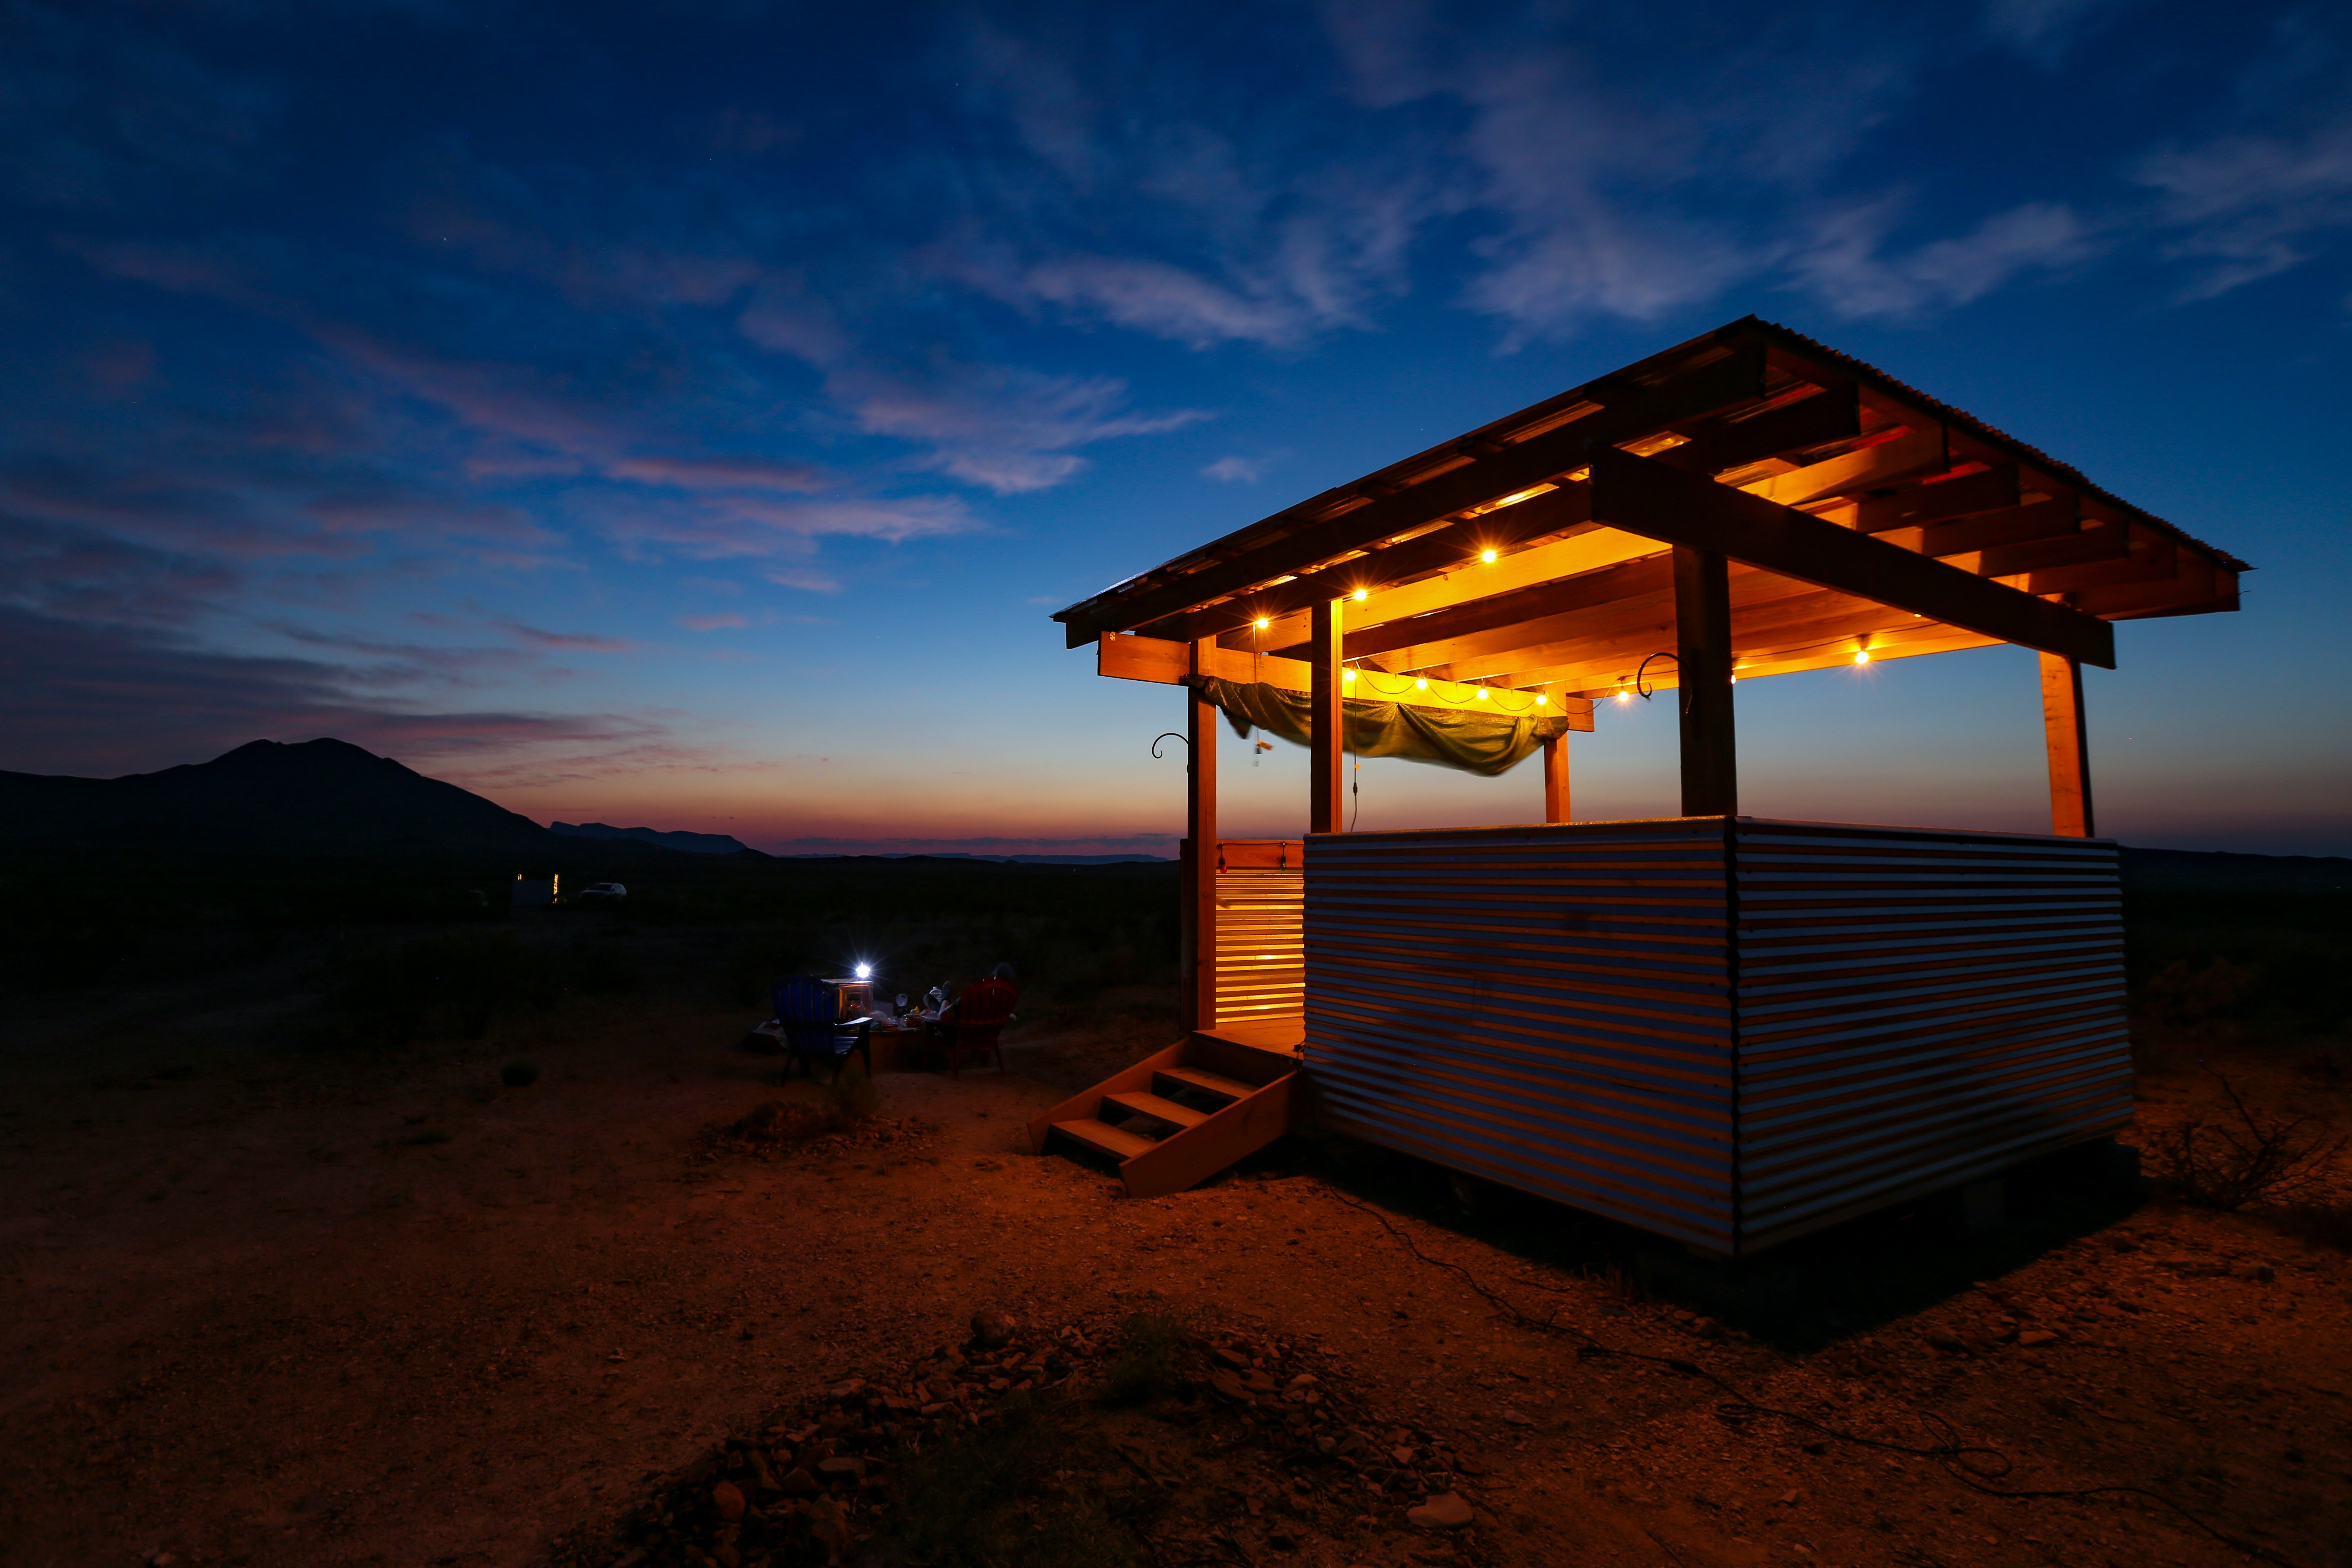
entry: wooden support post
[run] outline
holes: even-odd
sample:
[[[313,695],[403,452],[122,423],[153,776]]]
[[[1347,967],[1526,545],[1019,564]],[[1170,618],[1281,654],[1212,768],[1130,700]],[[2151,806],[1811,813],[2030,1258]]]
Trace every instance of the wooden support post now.
[[[1188,1029],[1208,1029],[1216,1024],[1216,913],[1218,889],[1217,731],[1220,711],[1195,689],[1188,689],[1187,844],[1182,879],[1181,972],[1186,979],[1180,1000],[1180,1025]],[[1214,641],[1207,639],[1194,647],[1195,662],[1205,658]]]
[[[1738,815],[1729,595],[1726,556],[1719,552],[1678,544],[1673,551],[1680,718],[1681,808],[1684,816]]]
[[[1543,742],[1544,793],[1545,820],[1548,824],[1559,824],[1570,821],[1570,755],[1567,738],[1563,735]]]
[[[1339,831],[1344,824],[1345,769],[1343,689],[1343,600],[1326,600],[1314,605],[1311,628],[1310,790],[1309,831],[1316,834]]]
[[[2076,661],[2046,652],[2039,655],[2052,805],[2053,836],[2090,837],[2095,835],[2093,806],[2080,666]]]

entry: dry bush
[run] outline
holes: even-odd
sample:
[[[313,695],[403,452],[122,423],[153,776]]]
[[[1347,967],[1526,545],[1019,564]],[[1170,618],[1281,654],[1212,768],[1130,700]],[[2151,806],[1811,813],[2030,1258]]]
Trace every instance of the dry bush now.
[[[2193,1113],[2151,1138],[2149,1150],[2157,1176],[2189,1202],[2232,1212],[2256,1202],[2292,1202],[2317,1185],[2347,1142],[2319,1119],[2307,1115],[2256,1116],[2226,1077],[2215,1073],[2231,1111],[2225,1118]]]

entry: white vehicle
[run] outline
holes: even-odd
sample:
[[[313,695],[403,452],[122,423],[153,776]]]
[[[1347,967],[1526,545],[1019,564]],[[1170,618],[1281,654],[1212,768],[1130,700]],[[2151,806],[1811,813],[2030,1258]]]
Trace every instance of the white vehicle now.
[[[591,885],[582,889],[574,898],[580,902],[618,902],[625,900],[628,891],[624,885],[613,881]]]

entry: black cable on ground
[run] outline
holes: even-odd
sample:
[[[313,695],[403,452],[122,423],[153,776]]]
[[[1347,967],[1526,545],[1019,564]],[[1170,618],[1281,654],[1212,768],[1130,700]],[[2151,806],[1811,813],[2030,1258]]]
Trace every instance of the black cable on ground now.
[[[2278,1568],[2301,1568],[2290,1558],[2224,1532],[2166,1494],[2147,1488],[2124,1483],[2059,1489],[2009,1489],[1988,1484],[2011,1474],[2015,1465],[2001,1449],[1958,1442],[1948,1421],[1932,1412],[1912,1409],[1922,1424],[1944,1432],[1944,1441],[1925,1447],[1877,1439],[1824,1424],[1801,1413],[1766,1405],[1693,1361],[1611,1346],[1580,1328],[1529,1316],[1486,1286],[1463,1266],[1428,1254],[1385,1214],[1326,1184],[1321,1189],[1338,1201],[1373,1217],[1423,1264],[1458,1275],[1475,1294],[1517,1325],[1533,1331],[1579,1339],[1579,1358],[1618,1358],[1651,1363],[1710,1384],[1730,1397],[1717,1408],[1719,1415],[1735,1422],[1759,1415],[1772,1415],[1845,1444],[1937,1460],[1952,1478],[1980,1494],[2016,1500],[2086,1498],[2104,1495],[2132,1496],[2156,1502],[2219,1543]]]

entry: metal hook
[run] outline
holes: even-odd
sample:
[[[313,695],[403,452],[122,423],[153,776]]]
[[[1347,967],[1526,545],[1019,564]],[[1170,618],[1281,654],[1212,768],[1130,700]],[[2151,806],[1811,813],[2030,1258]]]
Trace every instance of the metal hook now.
[[[1676,654],[1662,651],[1647,656],[1638,667],[1633,684],[1635,693],[1644,700],[1651,700],[1652,692],[1642,684],[1643,675],[1649,663],[1660,658],[1675,660],[1679,668],[1679,659]]]
[[[1161,760],[1159,746],[1160,742],[1171,738],[1180,740],[1190,745],[1192,741],[1189,736],[1179,732],[1168,731],[1156,736],[1150,745],[1150,754],[1156,760]]]

